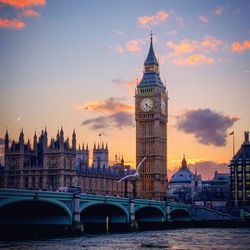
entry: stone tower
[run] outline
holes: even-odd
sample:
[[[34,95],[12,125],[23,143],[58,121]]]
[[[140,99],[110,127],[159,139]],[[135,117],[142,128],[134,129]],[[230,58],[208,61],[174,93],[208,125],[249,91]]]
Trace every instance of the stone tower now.
[[[141,80],[137,87],[135,97],[135,109],[136,131],[136,161],[137,165],[146,155],[147,158],[140,170],[140,179],[138,187],[138,193],[142,198],[162,200],[166,196],[167,182],[167,129],[168,107],[168,98],[166,89],[160,77],[159,64],[155,56],[152,39],[152,33],[149,51],[146,59],[144,63],[144,72]]]

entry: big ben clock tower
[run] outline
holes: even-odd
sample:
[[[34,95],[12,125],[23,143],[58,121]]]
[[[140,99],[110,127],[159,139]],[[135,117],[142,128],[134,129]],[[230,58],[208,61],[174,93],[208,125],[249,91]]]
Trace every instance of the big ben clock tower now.
[[[146,160],[140,170],[140,179],[138,189],[138,193],[142,198],[162,200],[166,196],[167,186],[167,137],[168,100],[166,88],[161,80],[159,70],[159,64],[154,54],[152,39],[152,33],[149,51],[146,59],[144,63],[144,72],[141,80],[137,87],[135,97],[135,109],[136,131],[136,161],[137,165],[146,155]]]

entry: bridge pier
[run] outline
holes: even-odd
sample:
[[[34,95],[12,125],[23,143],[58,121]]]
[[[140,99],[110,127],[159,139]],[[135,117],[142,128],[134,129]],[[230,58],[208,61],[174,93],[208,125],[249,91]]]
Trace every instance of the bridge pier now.
[[[135,203],[134,199],[131,199],[130,197],[129,202],[129,222],[130,230],[133,231],[138,231],[138,224],[136,220],[135,219]]]
[[[72,230],[74,234],[79,234],[84,233],[84,224],[81,223],[80,212],[80,194],[74,194],[73,201],[73,217]]]
[[[166,221],[167,223],[171,221],[171,214],[169,213],[171,213],[170,209],[171,211],[170,206],[170,205],[168,201],[166,203]]]

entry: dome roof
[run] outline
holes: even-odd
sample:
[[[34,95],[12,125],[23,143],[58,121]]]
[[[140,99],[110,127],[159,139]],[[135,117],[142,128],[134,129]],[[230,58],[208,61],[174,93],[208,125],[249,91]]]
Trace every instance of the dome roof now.
[[[185,158],[185,154],[183,157],[182,164],[179,170],[171,177],[170,182],[171,183],[191,183],[192,179],[194,176],[194,175],[189,169],[187,165],[186,159]]]
[[[170,182],[171,183],[191,183],[192,179],[194,176],[194,174],[188,169],[181,169],[178,171],[171,177]]]

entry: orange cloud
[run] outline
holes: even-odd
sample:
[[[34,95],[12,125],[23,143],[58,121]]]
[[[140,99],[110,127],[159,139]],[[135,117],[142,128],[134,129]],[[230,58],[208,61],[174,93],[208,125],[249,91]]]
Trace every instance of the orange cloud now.
[[[250,40],[246,40],[241,43],[239,42],[233,42],[231,46],[232,51],[238,53],[242,52],[246,50],[249,50],[250,48]]]
[[[138,78],[136,77],[134,77],[129,81],[118,78],[112,80],[113,83],[118,86],[126,89],[130,95],[134,95],[135,93],[135,87],[136,87],[138,83]]]
[[[137,52],[141,51],[141,48],[139,47],[140,43],[138,40],[133,40],[129,41],[126,45],[126,50],[130,52]]]
[[[24,16],[31,17],[36,16],[40,16],[40,13],[37,12],[31,9],[26,9],[22,11],[22,15]]]
[[[124,99],[122,98],[118,98],[113,97],[103,100],[99,100],[91,102],[88,102],[82,105],[75,105],[74,108],[76,110],[85,110],[92,111],[100,113],[107,113],[111,114],[119,112],[123,112],[132,113],[134,112],[134,105],[127,103],[123,102]]]
[[[189,39],[185,39],[178,43],[175,43],[171,41],[167,42],[167,46],[174,51],[171,55],[174,56],[178,56],[187,53],[191,53],[195,51],[199,51],[206,52],[218,50],[220,47],[225,46],[225,42],[216,38],[217,37],[211,36],[207,36],[201,41],[197,41],[195,40],[189,41]]]
[[[15,19],[5,19],[1,18],[0,21],[0,28],[13,29],[20,29],[24,28],[26,24],[23,22],[19,20]]]
[[[42,6],[46,4],[46,0],[0,0],[0,3],[6,4],[16,8],[23,8],[33,6],[40,6],[38,5]]]
[[[140,46],[143,44],[145,44],[145,39],[133,39],[129,41],[124,45],[120,45],[120,44],[113,46],[115,47],[111,46],[110,45],[109,49],[113,50],[121,54],[124,54],[122,53],[127,52],[136,53],[142,50],[142,48]]]
[[[209,20],[210,19],[206,16],[198,16],[198,19],[204,23],[207,23]]]
[[[180,65],[197,65],[206,64],[210,64],[214,63],[214,60],[211,58],[203,56],[205,55],[198,54],[194,54],[188,57],[189,58],[185,58],[177,59],[173,60],[174,63]]]
[[[175,44],[175,43],[171,41],[167,42],[167,45],[169,48],[174,50],[174,54],[176,55],[185,54],[183,53],[188,53],[192,52],[196,50],[200,47],[197,41],[191,41],[191,42],[187,39],[186,39],[182,41],[178,44]]]
[[[217,37],[212,36],[208,36],[206,37],[205,37],[203,41],[202,40],[201,44],[204,49],[213,50],[211,51],[218,50],[220,46],[225,46],[226,44],[222,40],[215,38]]]
[[[151,16],[143,16],[138,18],[138,23],[143,26],[154,25],[158,25],[162,22],[168,21],[167,20],[169,17],[169,13],[167,11],[161,10],[159,11],[153,15]]]

